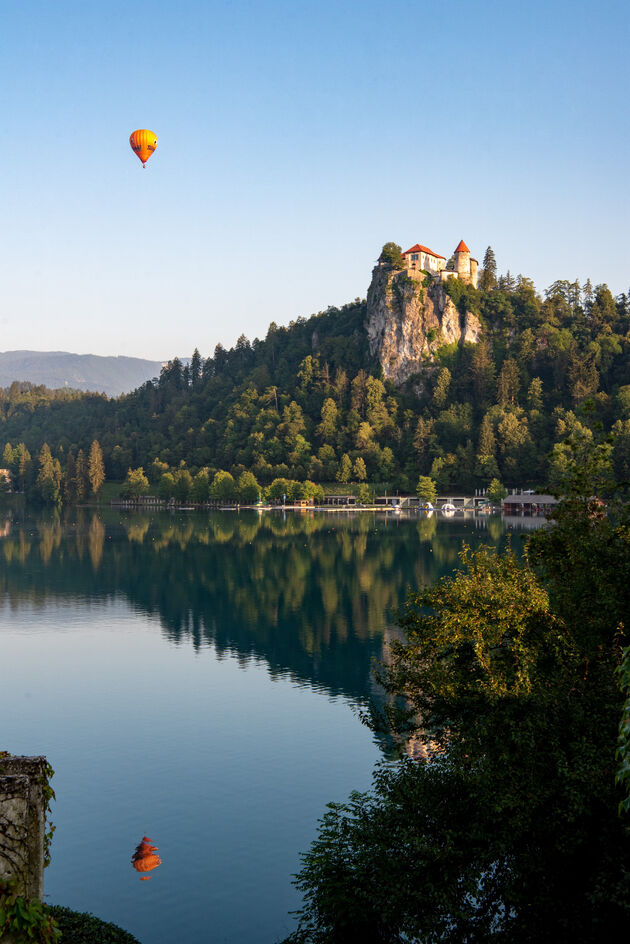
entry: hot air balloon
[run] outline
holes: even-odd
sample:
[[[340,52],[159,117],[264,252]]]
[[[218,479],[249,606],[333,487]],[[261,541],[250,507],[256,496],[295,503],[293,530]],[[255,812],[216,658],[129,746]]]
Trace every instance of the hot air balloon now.
[[[130,136],[130,145],[142,163],[144,168],[146,162],[157,147],[157,137],[152,131],[145,129],[137,129]]]

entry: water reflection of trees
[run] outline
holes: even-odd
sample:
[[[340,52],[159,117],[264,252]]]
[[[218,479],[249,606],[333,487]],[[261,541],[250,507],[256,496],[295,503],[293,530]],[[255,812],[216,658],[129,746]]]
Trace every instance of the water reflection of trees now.
[[[264,659],[273,674],[290,673],[301,679],[359,699],[369,695],[371,661],[382,654],[383,634],[410,586],[432,581],[455,566],[462,538],[473,544],[501,538],[461,524],[457,527],[448,521],[443,528],[433,519],[394,521],[365,514],[355,516],[298,514],[215,513],[211,515],[119,514],[72,509],[66,515],[12,521],[0,543],[1,570],[0,591],[16,605],[27,599],[39,605],[60,597],[109,598],[122,594],[141,611],[159,618],[165,634],[176,645],[189,641],[197,648],[211,643],[220,654],[231,650],[244,659]]]

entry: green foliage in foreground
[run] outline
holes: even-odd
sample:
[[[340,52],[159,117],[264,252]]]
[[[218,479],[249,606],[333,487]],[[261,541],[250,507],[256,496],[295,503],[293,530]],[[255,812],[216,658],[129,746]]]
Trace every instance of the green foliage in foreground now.
[[[353,794],[347,803],[330,805],[295,883],[305,897],[298,928],[288,940],[292,944],[408,944],[412,942],[485,942],[608,941],[630,923],[630,831],[626,806],[624,696],[619,684],[625,620],[630,606],[630,518],[627,505],[609,504],[607,514],[593,494],[602,493],[597,474],[605,449],[586,446],[578,457],[554,526],[531,537],[525,557],[486,549],[463,552],[461,573],[410,595],[401,618],[406,640],[394,642],[381,678],[392,701],[382,723],[420,758],[378,768],[370,794]]]
[[[60,939],[60,930],[48,908],[38,900],[29,900],[18,894],[16,880],[0,880],[0,940],[4,940],[6,935],[10,935],[15,942],[28,941],[37,944],[54,944]]]
[[[89,913],[81,913],[61,906],[53,905],[47,909],[49,913],[56,922],[62,933],[61,944],[140,944],[135,937],[112,923],[104,922]]]

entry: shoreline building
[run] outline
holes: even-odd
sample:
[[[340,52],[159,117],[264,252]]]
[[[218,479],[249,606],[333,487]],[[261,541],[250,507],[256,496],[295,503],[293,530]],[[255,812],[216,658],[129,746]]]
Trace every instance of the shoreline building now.
[[[417,273],[423,270],[444,282],[451,277],[457,278],[477,288],[478,270],[478,261],[471,257],[470,251],[462,239],[453,253],[453,268],[447,268],[446,258],[434,252],[426,246],[416,244],[402,254],[405,260],[408,274]]]

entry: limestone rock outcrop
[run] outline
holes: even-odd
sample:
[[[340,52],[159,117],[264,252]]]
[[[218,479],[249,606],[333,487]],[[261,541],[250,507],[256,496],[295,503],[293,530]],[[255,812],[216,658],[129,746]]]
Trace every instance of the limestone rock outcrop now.
[[[367,297],[366,329],[368,336],[371,354],[377,356],[382,366],[385,378],[398,385],[403,384],[410,376],[430,370],[436,349],[446,344],[470,342],[475,344],[481,336],[481,323],[471,311],[461,315],[446,291],[443,283],[429,276],[422,281],[410,277],[408,272],[394,269],[390,266],[380,264],[375,267]]]

